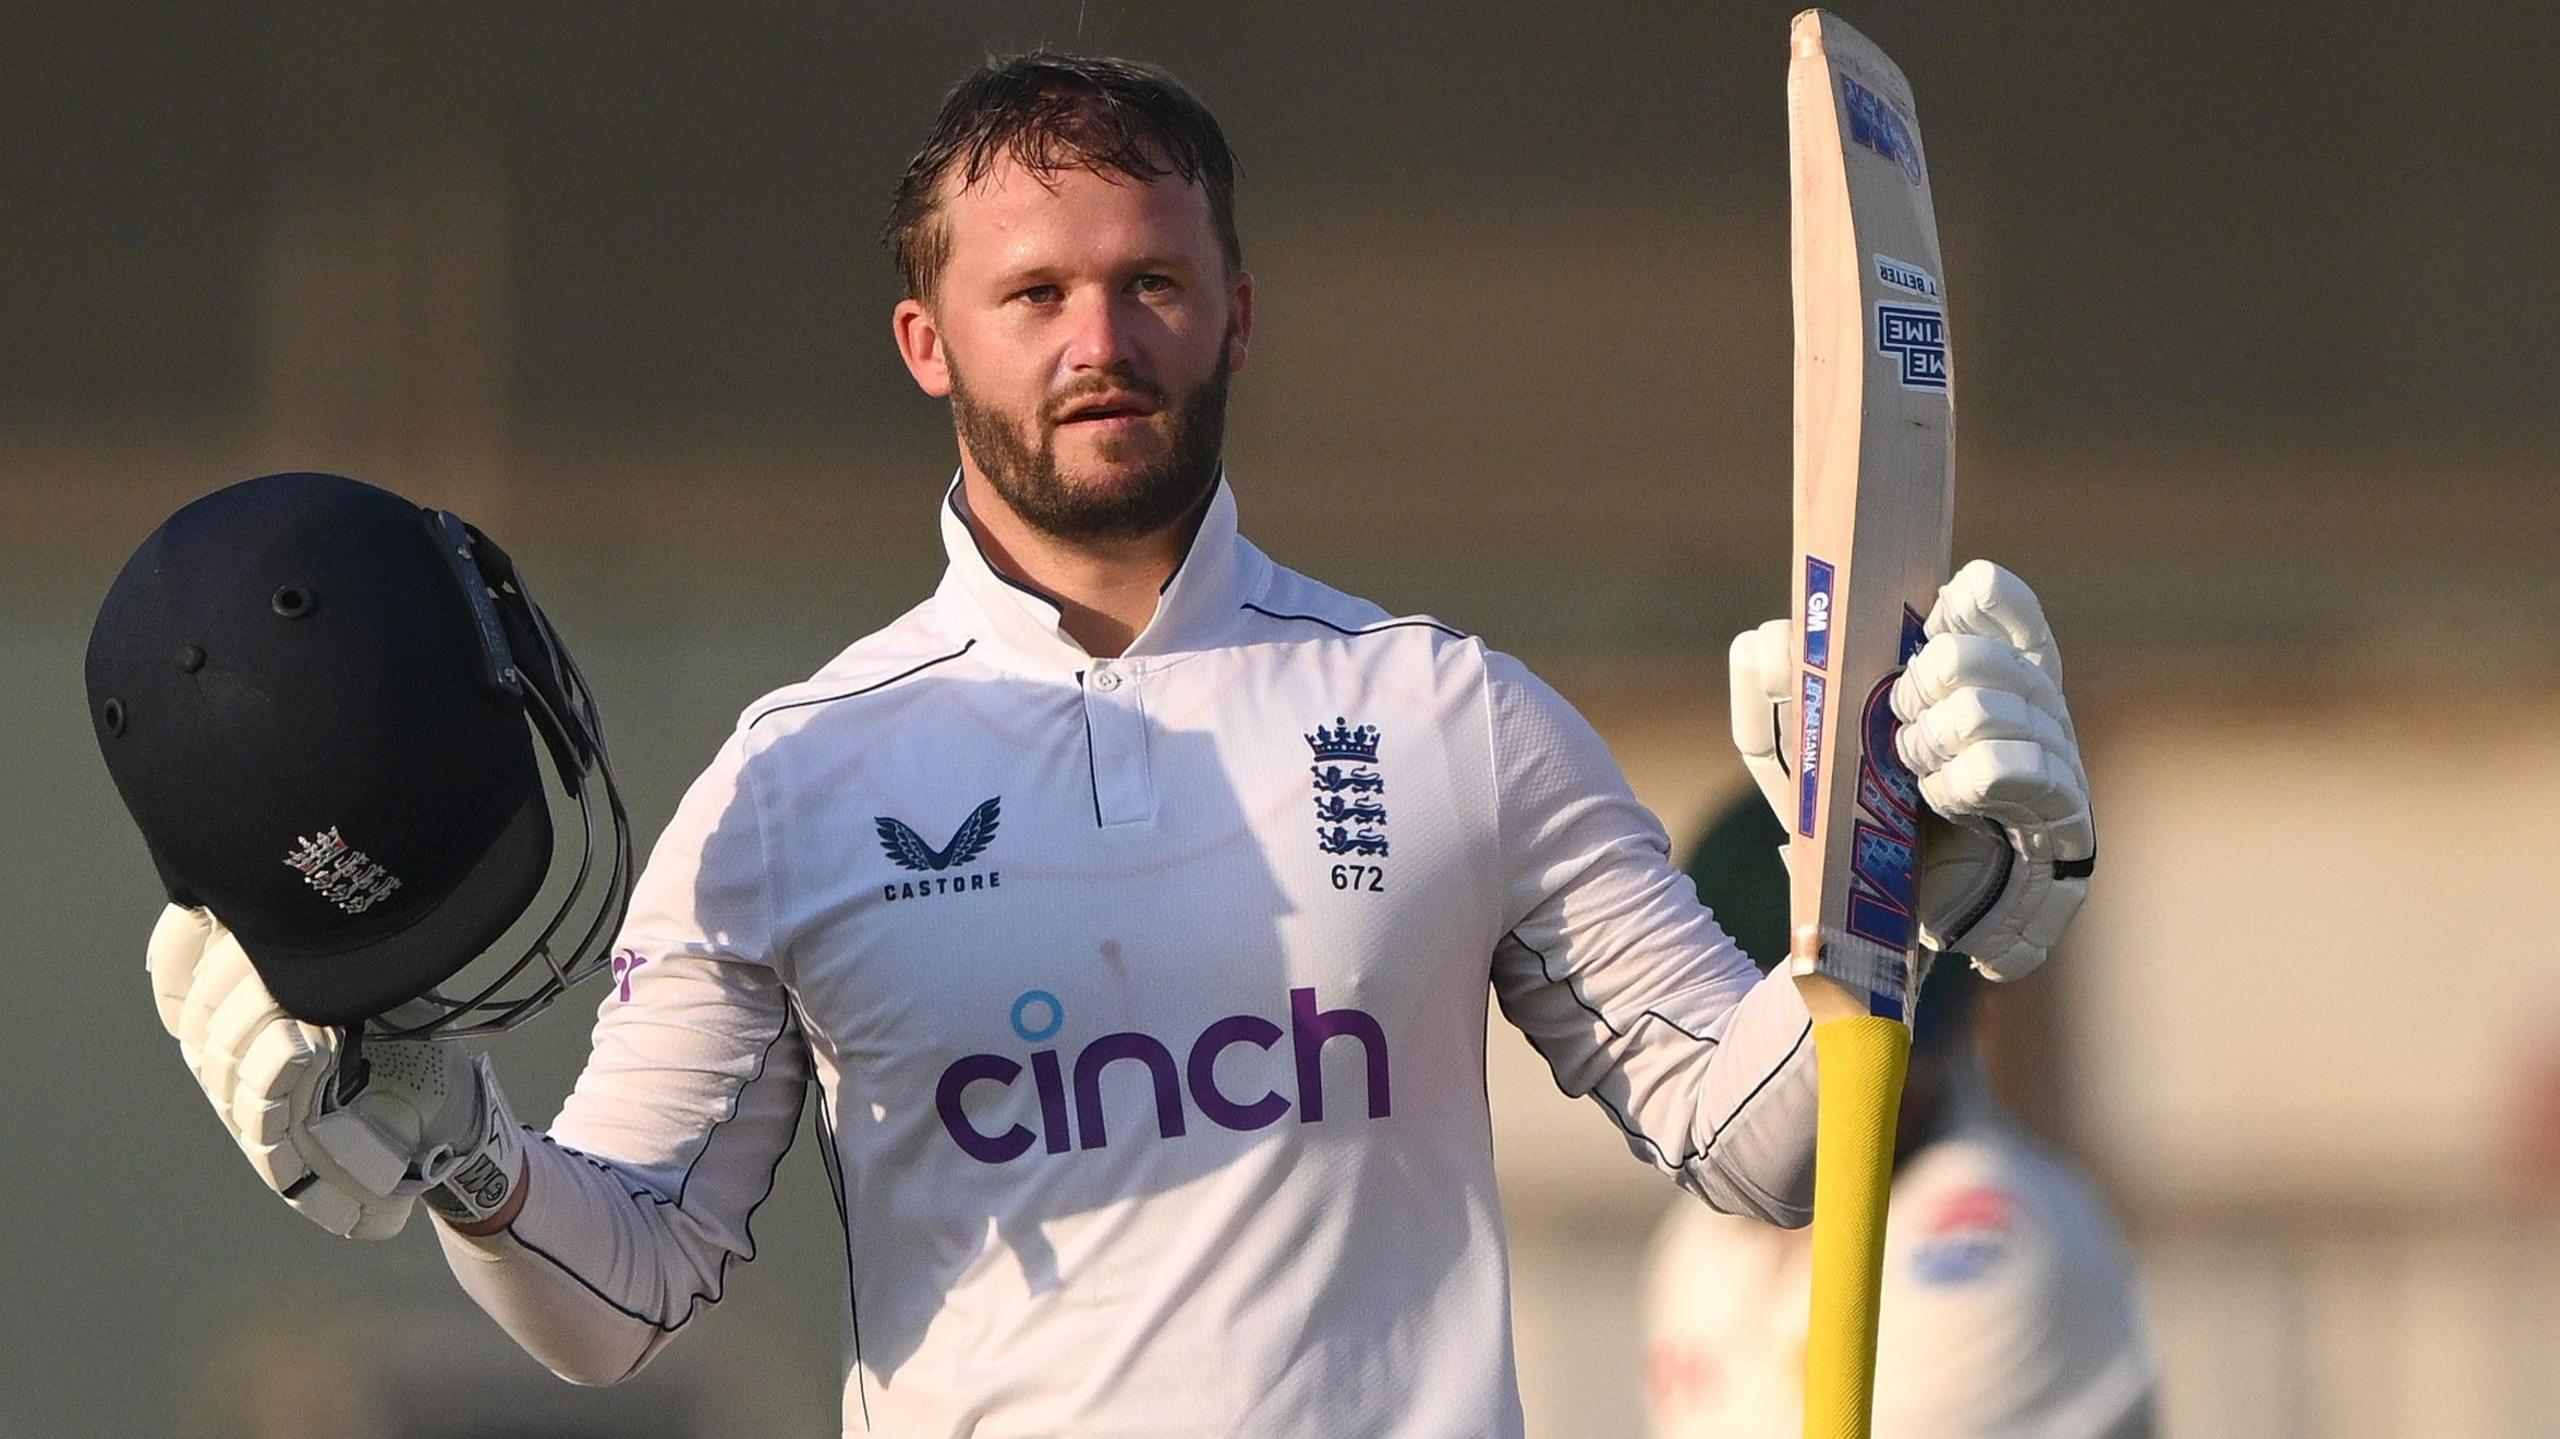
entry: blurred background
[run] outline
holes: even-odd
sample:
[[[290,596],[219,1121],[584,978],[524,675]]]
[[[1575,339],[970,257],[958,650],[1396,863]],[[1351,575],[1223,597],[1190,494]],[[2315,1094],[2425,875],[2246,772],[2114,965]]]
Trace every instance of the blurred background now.
[[[813,1145],[791,1157],[728,1300],[632,1387],[573,1392],[525,1361],[452,1289],[421,1222],[392,1245],[331,1242],[260,1190],[204,1108],[146,1000],[142,947],[159,898],[84,723],[80,659],[93,609],[126,552],[175,505],[229,481],[289,467],[349,472],[474,517],[524,562],[597,683],[642,835],[652,836],[743,706],[904,609],[939,572],[931,504],[953,461],[944,410],[914,392],[887,343],[894,279],[871,237],[945,86],[987,52],[1079,43],[1165,63],[1216,108],[1244,162],[1240,217],[1260,304],[1229,445],[1246,530],[1284,562],[1517,651],[1590,713],[1677,836],[1745,786],[1724,734],[1724,641],[1785,605],[1788,445],[1784,6],[863,4],[9,4],[0,34],[0,707],[12,1009],[0,1055],[1,1434],[831,1434],[846,1277]],[[2135,1237],[2178,1436],[2500,1436],[2560,1433],[2560,1265],[2535,1197],[2560,1171],[2560,955],[2545,919],[2560,791],[2560,507],[2552,477],[2560,139],[2548,97],[2560,12],[2534,7],[2293,8],[2207,5],[1872,4],[1848,12],[1913,78],[1935,173],[1959,370],[1959,553],[1995,555],[2037,584],[2065,641],[2107,861],[2067,953],[1992,1009],[1997,1082],[2042,1132],[2095,1169]],[[1495,1038],[1497,1137],[1518,1258],[1518,1361],[1536,1435],[1633,1434],[1641,1386],[1633,1288],[1644,1236],[1672,1193],[1507,1030]],[[547,1116],[584,1053],[583,999],[503,1042],[517,1107]]]

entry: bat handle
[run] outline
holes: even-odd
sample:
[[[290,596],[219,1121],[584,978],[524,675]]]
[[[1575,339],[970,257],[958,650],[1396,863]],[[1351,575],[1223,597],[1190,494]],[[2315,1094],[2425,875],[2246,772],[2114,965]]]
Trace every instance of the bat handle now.
[[[1897,1120],[1912,1031],[1894,1019],[1856,1014],[1816,1020],[1813,1029],[1818,1071],[1818,1108],[1810,1323],[1805,1354],[1804,1439],[1865,1439],[1870,1433],[1886,1215]]]

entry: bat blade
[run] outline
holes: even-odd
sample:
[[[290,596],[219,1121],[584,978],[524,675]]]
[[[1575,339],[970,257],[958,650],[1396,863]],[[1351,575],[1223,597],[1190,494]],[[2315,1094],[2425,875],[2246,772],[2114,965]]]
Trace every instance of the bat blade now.
[[[1820,1082],[1812,1326],[1808,1336],[1805,1435],[1835,1439],[1869,1433],[1886,1193],[1917,978],[1916,881],[1921,799],[1894,753],[1888,694],[1951,562],[1952,373],[1940,255],[1925,152],[1908,81],[1883,52],[1833,15],[1809,10],[1793,22],[1789,76],[1792,267],[1795,323],[1793,657],[1797,674],[1789,961],[1814,1019]]]
[[[1789,78],[1794,316],[1794,623],[1798,686],[1795,846],[1812,861],[1793,866],[1790,955],[1796,974],[1826,976],[1869,997],[1869,1012],[1906,1019],[1914,938],[1912,881],[1919,801],[1910,777],[1893,755],[1885,691],[1920,637],[1920,624],[1949,570],[1952,514],[1952,378],[1936,225],[1920,132],[1907,81],[1882,52],[1835,17],[1814,10],[1796,19]]]

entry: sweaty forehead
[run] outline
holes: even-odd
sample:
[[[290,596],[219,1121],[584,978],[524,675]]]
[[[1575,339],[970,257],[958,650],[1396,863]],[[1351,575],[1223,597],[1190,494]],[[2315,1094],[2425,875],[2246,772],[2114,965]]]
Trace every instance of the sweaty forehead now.
[[[940,218],[949,241],[949,271],[982,274],[1038,265],[1100,264],[1136,255],[1191,258],[1206,265],[1221,254],[1205,190],[1173,173],[1145,181],[1113,171],[1075,169],[1035,172],[1006,156],[974,183],[946,179]]]

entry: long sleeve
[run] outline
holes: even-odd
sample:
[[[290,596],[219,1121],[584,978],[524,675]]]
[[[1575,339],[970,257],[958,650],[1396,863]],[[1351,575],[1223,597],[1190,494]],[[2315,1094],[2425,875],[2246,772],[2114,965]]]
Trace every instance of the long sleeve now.
[[[1702,904],[1691,881],[1671,864],[1667,833],[1634,796],[1599,736],[1565,700],[1506,655],[1487,655],[1487,688],[1508,927],[1493,956],[1493,978],[1501,1009],[1547,1060],[1563,1092],[1596,1100],[1624,1132],[1631,1150],[1719,1209],[1798,1226],[1810,1215],[1815,1093],[1809,1018],[1783,971],[1763,980]]]
[[[575,1383],[612,1383],[636,1371],[697,1313],[720,1299],[730,1265],[755,1254],[749,1223],[796,1131],[810,1070],[807,1045],[773,956],[774,905],[759,812],[740,740],[733,740],[687,795],[641,876],[616,953],[615,983],[600,1005],[589,1061],[549,1134],[529,1137],[527,1199],[514,1223],[497,1235],[473,1240],[437,1226],[449,1264],[467,1292],[535,1358]]]

